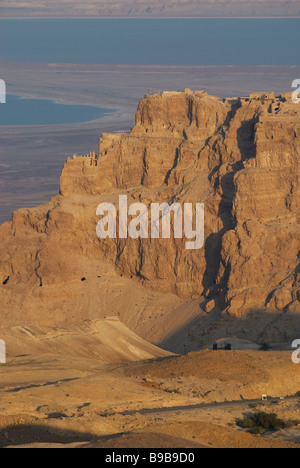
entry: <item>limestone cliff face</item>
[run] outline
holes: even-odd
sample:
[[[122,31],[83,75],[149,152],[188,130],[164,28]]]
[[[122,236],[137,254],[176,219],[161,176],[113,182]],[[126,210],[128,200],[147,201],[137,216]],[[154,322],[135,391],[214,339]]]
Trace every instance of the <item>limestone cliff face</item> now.
[[[300,242],[299,214],[300,134],[300,106],[293,104],[289,95],[276,97],[272,94],[253,94],[246,98],[219,99],[200,92],[186,91],[147,96],[139,103],[135,125],[130,134],[104,134],[100,140],[98,157],[77,157],[66,162],[60,181],[60,194],[41,209],[20,210],[13,215],[12,221],[0,227],[1,251],[0,259],[1,288],[9,296],[8,290],[18,283],[42,286],[49,285],[64,285],[78,276],[76,265],[104,258],[114,265],[119,274],[129,277],[137,277],[147,286],[153,289],[173,293],[186,298],[202,297],[201,306],[206,312],[219,311],[223,316],[242,317],[251,312],[270,313],[292,313],[298,321],[300,310],[300,270],[299,264]],[[104,201],[117,203],[119,194],[128,194],[129,203],[142,202],[148,205],[153,202],[205,203],[205,245],[201,250],[189,251],[184,248],[184,239],[120,239],[101,241],[97,238],[95,230],[98,219],[95,214],[97,205]]]

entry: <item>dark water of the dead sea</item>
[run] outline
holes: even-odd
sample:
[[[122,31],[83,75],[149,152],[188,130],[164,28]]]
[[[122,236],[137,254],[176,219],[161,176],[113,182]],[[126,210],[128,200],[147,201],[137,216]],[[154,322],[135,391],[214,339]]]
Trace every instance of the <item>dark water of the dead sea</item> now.
[[[6,104],[0,104],[0,126],[25,125],[44,125],[69,124],[85,122],[98,119],[115,111],[111,109],[101,108],[92,106],[76,105],[58,104],[53,101],[42,99],[23,99],[20,97],[9,94],[6,98]]]

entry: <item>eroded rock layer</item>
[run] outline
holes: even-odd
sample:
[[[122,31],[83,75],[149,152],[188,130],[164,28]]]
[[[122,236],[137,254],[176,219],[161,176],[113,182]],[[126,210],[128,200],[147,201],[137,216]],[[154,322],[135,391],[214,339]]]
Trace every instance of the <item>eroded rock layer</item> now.
[[[67,298],[57,292],[82,277],[99,274],[103,260],[114,265],[118,274],[130,278],[137,278],[151,289],[193,300],[199,296],[201,309],[208,314],[217,311],[223,317],[243,318],[250,313],[268,314],[271,323],[278,314],[288,316],[299,325],[300,309],[300,238],[299,234],[300,106],[292,102],[290,95],[254,94],[243,98],[221,99],[199,92],[186,91],[147,96],[140,102],[136,116],[136,123],[130,134],[104,134],[100,140],[99,154],[69,159],[64,166],[60,183],[60,194],[43,207],[15,212],[11,221],[0,227],[1,250],[0,259],[1,300],[4,306],[19,307],[30,288],[40,288],[41,304],[48,302],[42,289],[55,286],[58,307],[68,315]],[[102,202],[118,203],[118,196],[127,194],[129,203],[142,202],[148,206],[152,203],[205,203],[205,244],[201,250],[186,250],[185,239],[121,239],[99,240],[96,234],[96,207]],[[273,332],[274,341],[285,339],[284,331],[279,329]]]

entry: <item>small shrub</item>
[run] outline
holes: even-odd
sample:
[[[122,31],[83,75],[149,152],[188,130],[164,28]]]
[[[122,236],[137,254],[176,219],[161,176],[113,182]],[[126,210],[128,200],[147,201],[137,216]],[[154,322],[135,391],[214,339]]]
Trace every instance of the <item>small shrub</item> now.
[[[259,435],[263,434],[264,430],[260,427],[254,427],[250,432],[255,435]]]
[[[260,348],[260,351],[270,351],[272,348],[272,346],[268,343],[263,343]]]
[[[254,427],[254,423],[252,419],[250,418],[246,418],[243,420],[239,420],[237,423],[239,427],[246,429],[252,429]]]
[[[254,423],[256,427],[262,427],[263,429],[278,430],[284,427],[284,422],[277,417],[277,414],[273,413],[269,413],[261,412],[255,414],[253,420],[254,418]]]
[[[273,413],[260,412],[254,414],[249,417],[247,417],[242,420],[238,420],[237,423],[238,426],[244,429],[249,429],[252,433],[256,434],[260,434],[266,431],[276,431],[284,428],[296,426],[299,423],[296,421],[284,421],[278,418],[277,414]]]

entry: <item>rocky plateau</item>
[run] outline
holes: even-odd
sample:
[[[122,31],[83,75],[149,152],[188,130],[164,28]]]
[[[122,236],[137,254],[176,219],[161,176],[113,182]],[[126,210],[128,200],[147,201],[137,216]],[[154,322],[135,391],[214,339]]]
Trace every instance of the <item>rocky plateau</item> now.
[[[135,124],[130,133],[102,134],[98,154],[68,158],[62,171],[59,194],[40,207],[15,211],[11,220],[0,227],[0,294],[1,328],[29,325],[65,326],[83,319],[97,320],[108,315],[119,316],[122,322],[144,339],[176,353],[186,342],[190,349],[197,350],[222,337],[233,336],[259,343],[282,343],[298,338],[300,319],[300,229],[299,225],[300,125],[300,106],[293,103],[290,94],[254,93],[249,96],[223,99],[187,89],[183,92],[170,92],[144,96],[138,107]],[[184,239],[99,239],[96,234],[97,223],[96,208],[102,202],[118,203],[119,195],[126,195],[131,203],[203,203],[205,207],[205,243],[201,250],[185,250]]]

